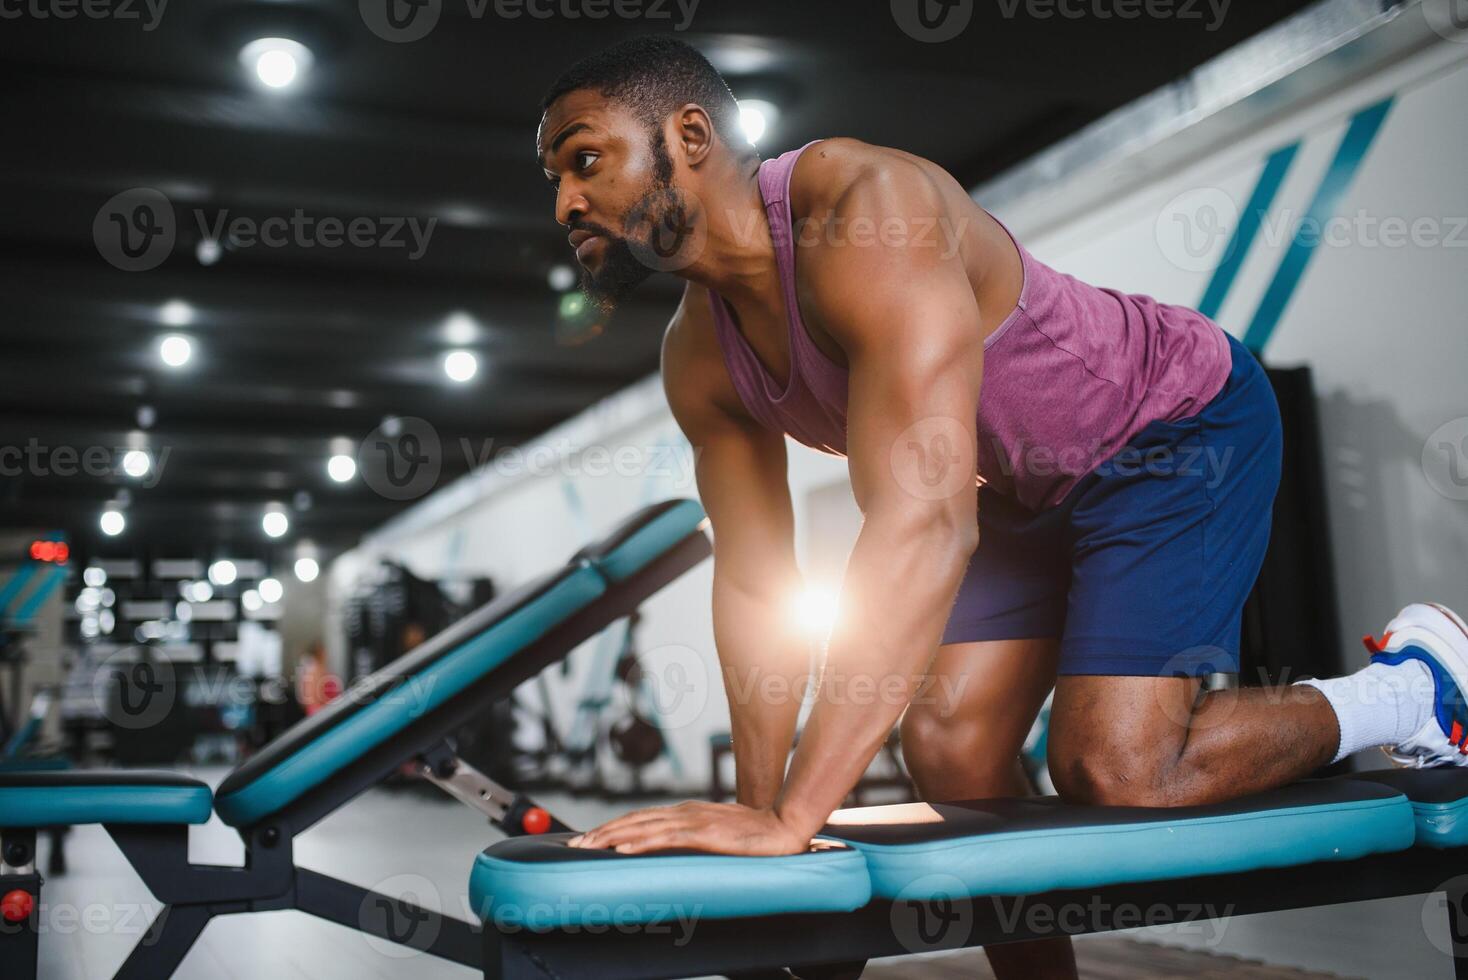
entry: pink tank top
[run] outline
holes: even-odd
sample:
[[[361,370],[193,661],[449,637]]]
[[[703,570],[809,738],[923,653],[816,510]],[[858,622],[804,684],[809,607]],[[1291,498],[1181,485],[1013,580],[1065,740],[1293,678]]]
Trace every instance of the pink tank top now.
[[[1231,352],[1223,330],[1201,313],[1143,296],[1094,287],[1042,264],[1017,242],[1025,279],[1016,308],[986,340],[978,420],[978,482],[1035,510],[1057,505],[1077,482],[1153,421],[1176,421],[1198,413],[1222,388],[1231,369]],[[762,163],[758,173],[789,321],[790,372],[782,390],[739,331],[723,298],[711,292],[717,339],[734,386],[748,411],[762,424],[817,450],[845,456],[848,373],[818,349],[805,329],[796,298],[795,260],[788,188],[796,160],[811,144]]]

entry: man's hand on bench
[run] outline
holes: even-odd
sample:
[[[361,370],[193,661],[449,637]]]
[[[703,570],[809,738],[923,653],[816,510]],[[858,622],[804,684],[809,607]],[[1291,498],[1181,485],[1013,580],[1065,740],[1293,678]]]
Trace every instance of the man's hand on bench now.
[[[786,824],[773,809],[748,807],[741,804],[689,801],[677,805],[642,809],[614,819],[568,841],[569,846],[588,848],[614,848],[618,853],[637,854],[672,848],[690,849],[720,854],[758,856],[772,856],[802,853],[809,849],[811,837]]]

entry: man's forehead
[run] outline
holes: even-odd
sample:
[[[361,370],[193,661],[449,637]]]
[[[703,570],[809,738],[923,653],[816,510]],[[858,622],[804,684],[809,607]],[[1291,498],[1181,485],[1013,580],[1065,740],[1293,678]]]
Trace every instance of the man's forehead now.
[[[560,97],[548,108],[541,120],[537,135],[537,151],[542,161],[546,158],[558,136],[572,127],[600,130],[606,128],[608,109],[607,100],[599,93],[586,90],[576,90]]]

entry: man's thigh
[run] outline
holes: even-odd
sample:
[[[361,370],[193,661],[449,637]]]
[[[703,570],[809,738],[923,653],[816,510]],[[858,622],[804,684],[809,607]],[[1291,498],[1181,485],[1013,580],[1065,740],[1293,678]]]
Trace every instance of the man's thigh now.
[[[1055,684],[1059,645],[1058,638],[1020,638],[941,645],[929,668],[904,717],[905,722],[916,714],[933,723],[981,727],[1002,747],[1017,753],[1048,693]]]
[[[901,732],[904,760],[923,798],[931,800],[968,799],[1029,794],[1031,789],[1019,763],[1019,754],[1034,719],[1054,683],[1059,644],[1055,638],[1001,640],[944,645],[931,663],[928,674],[902,718]]]

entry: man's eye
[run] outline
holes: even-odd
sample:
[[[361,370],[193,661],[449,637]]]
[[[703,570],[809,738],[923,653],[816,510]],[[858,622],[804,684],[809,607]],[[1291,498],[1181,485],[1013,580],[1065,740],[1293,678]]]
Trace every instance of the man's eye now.
[[[574,157],[575,164],[578,170],[584,170],[588,168],[599,159],[599,154],[593,151],[578,151]]]

